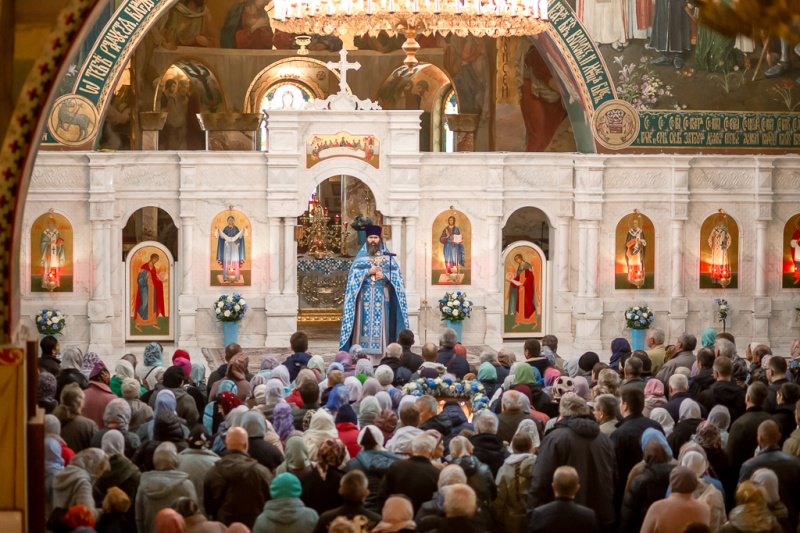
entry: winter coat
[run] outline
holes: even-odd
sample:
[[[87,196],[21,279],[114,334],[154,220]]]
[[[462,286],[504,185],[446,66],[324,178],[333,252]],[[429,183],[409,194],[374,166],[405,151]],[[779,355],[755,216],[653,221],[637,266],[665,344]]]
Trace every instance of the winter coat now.
[[[117,397],[105,383],[91,381],[84,392],[85,398],[81,412],[81,415],[92,420],[100,427],[104,427],[103,415],[106,407],[109,402]]]
[[[653,503],[647,513],[640,533],[681,533],[688,524],[698,522],[709,525],[710,519],[710,511],[708,505],[703,502],[695,500],[692,494],[683,494],[673,493],[667,498]]]
[[[56,399],[60,400],[62,391],[65,386],[71,383],[78,383],[78,384],[82,390],[86,390],[89,384],[88,380],[79,369],[62,369],[56,377],[57,381]]]
[[[411,351],[410,349],[404,348],[403,350],[403,354],[400,360],[402,366],[408,369],[412,374],[416,373],[423,362],[421,356]]]
[[[273,476],[269,470],[250,457],[246,452],[228,449],[207,473],[204,482],[204,504],[207,516],[229,526],[234,522],[240,522],[248,527],[252,528],[259,511],[270,497],[269,488]]]
[[[457,379],[462,379],[470,371],[468,362],[465,358],[456,354],[452,348],[441,348],[438,352],[436,363],[442,364],[446,366],[448,372],[455,375]]]
[[[473,446],[473,455],[491,469],[492,476],[496,477],[497,473],[507,457],[509,456],[509,452],[501,439],[496,434],[482,433],[473,435],[469,440]]]
[[[770,415],[760,407],[751,407],[730,426],[728,441],[726,445],[726,451],[731,460],[731,467],[738,472],[744,462],[753,457],[755,450],[758,445],[757,438],[757,433],[758,427],[762,422],[772,419]]]
[[[187,449],[179,454],[180,462],[178,469],[188,474],[197,494],[197,502],[201,512],[204,511],[204,478],[213,466],[221,458],[213,452],[209,450],[199,449]]]
[[[393,436],[385,445],[386,451],[399,455],[411,455],[411,442],[414,437],[422,433],[422,432],[419,428],[412,426],[405,426],[398,428]]]
[[[640,390],[644,395],[644,390],[646,386],[645,380],[641,377],[634,377],[629,379],[625,379],[621,384],[619,388],[619,394],[621,395],[622,391],[629,389],[635,389]]]
[[[169,507],[174,500],[181,497],[187,497],[196,501],[196,495],[194,487],[187,473],[175,470],[145,472],[141,476],[135,503],[136,522],[138,531],[153,531],[155,517],[158,512]]]
[[[519,425],[523,420],[532,419],[529,413],[527,413],[520,411],[512,412],[506,411],[498,415],[499,424],[498,425],[497,436],[502,440],[509,443],[511,442]]]
[[[337,517],[341,516],[346,518],[356,524],[361,524],[361,531],[371,531],[381,520],[381,514],[370,511],[360,502],[344,502],[343,505],[334,509],[327,511],[320,515],[316,526],[313,533],[327,533],[330,525]]]
[[[129,431],[133,432],[137,432],[141,425],[153,417],[153,410],[150,406],[138,399],[126,399],[126,400],[131,408],[131,419],[129,425]]]
[[[732,423],[744,414],[746,409],[745,401],[746,391],[731,381],[725,380],[721,381],[717,381],[706,390],[696,397],[701,406],[705,408],[709,411],[716,405],[722,405],[728,408]]]
[[[581,486],[575,497],[575,502],[595,510],[598,522],[602,527],[613,523],[615,519],[614,496],[613,488],[617,485],[617,470],[614,446],[610,439],[601,433],[598,424],[590,414],[585,417],[569,417],[558,421],[542,441],[535,467],[528,502],[528,507],[532,509],[555,500],[551,484],[556,467],[567,465],[574,467],[578,474]]]
[[[436,533],[484,533],[486,530],[482,527],[471,517],[461,516],[446,518],[440,519],[435,529]]]
[[[676,465],[665,463],[659,463],[646,466],[642,474],[636,477],[631,481],[629,489],[624,496],[621,513],[619,533],[638,533],[641,527],[648,510],[653,503],[664,498],[669,488],[669,477],[672,470]]]
[[[795,418],[795,404],[778,404],[772,414],[773,419],[778,423],[782,435],[780,443],[781,447],[785,441],[797,427],[797,424]]]
[[[294,382],[296,380],[297,376],[301,369],[306,367],[311,358],[309,354],[302,352],[294,353],[285,360],[282,364],[288,369],[290,376],[290,382]],[[209,382],[209,387],[212,385]]]
[[[665,389],[667,388],[669,379],[675,372],[680,367],[691,369],[696,360],[695,355],[690,351],[684,351],[675,355],[661,368],[656,376],[665,385]]]
[[[130,431],[122,431],[118,429],[116,431],[120,431],[123,435],[125,446],[124,451],[126,458],[132,458],[137,449],[141,446],[141,441],[137,434]],[[90,442],[91,447],[101,448],[102,440],[103,437],[111,428],[102,428],[95,432]]]
[[[508,376],[510,372],[510,368],[500,365],[494,365],[495,370],[497,374],[497,379],[498,383],[502,384]]]
[[[688,392],[677,392],[672,395],[667,403],[662,406],[669,413],[673,420],[677,422],[680,418],[680,404],[686,399],[693,399]],[[702,419],[707,419],[708,414],[708,410],[702,403],[698,402],[700,407]]]
[[[465,429],[474,431],[474,427],[468,420],[460,406],[457,404],[445,404],[440,415],[447,417],[450,421],[452,429],[449,435],[445,435],[445,449],[449,449],[449,444],[452,439]]]
[[[476,517],[484,526],[490,525],[491,506],[492,502],[497,496],[497,488],[494,476],[488,466],[479,461],[474,455],[457,458],[452,460],[450,464],[455,464],[461,466],[467,478],[467,484],[475,491],[477,503],[479,507]]]
[[[166,389],[172,391],[176,400],[176,412],[178,416],[186,421],[187,427],[191,429],[197,424],[200,419],[196,403],[193,397],[187,393],[186,389],[181,387],[168,389],[159,384],[156,387],[150,397],[148,404],[151,408],[155,408],[155,403],[159,392]]]
[[[698,399],[701,393],[710,388],[715,382],[713,374],[713,369],[704,369],[699,370],[698,374],[690,380],[690,387],[689,392],[692,398]]]
[[[388,469],[380,485],[379,496],[381,507],[388,497],[394,494],[403,494],[411,500],[415,515],[423,503],[429,501],[438,489],[439,470],[427,458],[419,456],[412,456],[407,459],[394,462]]]
[[[343,502],[342,497],[338,492],[341,479],[344,475],[343,471],[333,467],[328,468],[324,480],[317,468],[313,467],[310,471],[303,476],[301,480],[302,490],[301,498],[306,506],[314,510],[320,515],[325,512],[340,506]]]
[[[579,504],[572,499],[558,498],[552,502],[532,511],[529,532],[534,533],[561,533],[567,531],[573,531],[583,533],[599,533],[600,529],[598,525],[596,514],[593,510]]]
[[[720,533],[783,533],[783,530],[773,515],[766,506],[761,506],[757,504],[746,504],[737,506],[730,511],[728,522],[720,529]]]
[[[284,498],[280,499],[267,501],[263,508],[263,512],[257,517],[252,533],[310,533],[316,525],[319,517],[316,511],[305,506],[300,498]]]
[[[773,381],[768,387],[768,394],[767,399],[764,405],[764,409],[773,414],[777,406],[777,395],[780,389],[783,384],[788,383],[788,380],[784,378]]]
[[[345,445],[350,456],[351,457],[355,457],[362,449],[358,442],[359,430],[358,426],[348,422],[346,423],[340,423],[335,426],[338,432],[339,438]]]
[[[497,492],[497,498],[493,501],[492,513],[496,522],[503,524],[507,533],[524,533],[526,528],[527,520],[526,498],[531,485],[536,456],[532,454],[512,454],[500,469],[496,478]]]
[[[281,451],[275,445],[265,441],[263,437],[252,437],[248,439],[248,454],[260,464],[264,466],[273,473],[284,460],[284,457]]]
[[[96,514],[95,501],[93,495],[93,484],[92,479],[87,471],[77,466],[68,466],[55,474],[52,482],[53,496],[53,509],[63,509],[67,510],[77,505],[84,505]]]
[[[393,463],[401,459],[401,457],[382,450],[362,450],[352,459],[347,463],[346,471],[360,470],[367,476],[369,493],[364,503],[365,507],[374,512],[379,513],[382,509],[378,498],[380,484],[382,479],[386,472]]]
[[[443,413],[439,413],[417,427],[423,432],[432,429],[437,431],[442,435],[445,440],[445,446],[449,446],[449,438],[452,432],[452,422],[448,415]]]
[[[800,457],[800,428],[793,430],[788,439],[784,443],[782,452],[796,457]]]
[[[98,425],[92,420],[80,415],[66,422],[62,421],[61,431],[60,435],[70,449],[76,453],[91,447],[91,441],[94,433],[98,431]]]
[[[623,487],[633,466],[643,459],[643,453],[641,443],[641,436],[645,429],[654,428],[663,433],[660,424],[640,414],[627,416],[619,422],[616,429],[609,437],[614,446],[616,456],[617,480],[622,486],[618,488],[619,492],[617,501],[621,501]],[[603,520],[599,518],[601,525]]]
[[[141,474],[137,467],[128,459],[124,455],[116,454],[109,457],[109,470],[104,473],[95,483],[93,489],[93,494],[96,507],[101,508],[104,499],[109,488],[116,487],[123,491],[127,495],[130,500],[131,504],[129,511],[125,514],[131,524],[135,523],[135,499],[140,482]]]
[[[701,419],[686,419],[678,422],[675,426],[671,434],[667,437],[667,441],[670,447],[673,451],[674,456],[677,460],[682,445],[690,441],[692,436],[696,433],[697,428],[703,420]]]
[[[773,471],[778,478],[780,500],[785,504],[793,531],[798,527],[798,512],[800,512],[800,491],[797,490],[800,485],[800,459],[782,452],[778,446],[769,446],[760,451],[754,458],[744,463],[740,471],[739,482],[748,481],[759,468],[767,468]]]

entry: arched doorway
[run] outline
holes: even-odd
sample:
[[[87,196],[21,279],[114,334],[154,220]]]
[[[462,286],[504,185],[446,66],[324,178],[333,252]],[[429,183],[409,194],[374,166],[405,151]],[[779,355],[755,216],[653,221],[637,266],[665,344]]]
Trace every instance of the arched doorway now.
[[[154,241],[160,243],[168,250],[175,261],[179,259],[178,253],[179,249],[178,234],[178,229],[169,213],[159,207],[153,206],[147,206],[139,209],[130,215],[122,231],[122,260],[125,261],[129,252],[139,244],[146,241]]]
[[[375,196],[369,187],[360,179],[346,175],[331,176],[319,184],[309,193],[307,210],[297,219],[296,231],[297,253],[298,325],[318,339],[331,340],[338,338],[347,279],[353,259],[360,249],[365,239],[362,228],[366,225],[383,225],[383,216],[377,207]]]

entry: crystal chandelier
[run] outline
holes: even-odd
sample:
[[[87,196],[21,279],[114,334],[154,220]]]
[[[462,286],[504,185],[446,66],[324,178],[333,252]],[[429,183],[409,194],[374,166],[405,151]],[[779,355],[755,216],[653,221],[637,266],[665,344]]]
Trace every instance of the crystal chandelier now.
[[[463,38],[468,35],[497,37],[538,34],[546,30],[548,23],[548,0],[274,0],[274,21],[277,29],[291,33],[302,34],[307,33],[324,35],[349,33],[376,37],[382,30],[390,36],[403,33],[407,39],[402,47],[408,56],[404,62],[410,68],[419,61],[414,57],[420,47],[415,38],[418,32],[428,35],[434,32],[445,36],[451,32]]]

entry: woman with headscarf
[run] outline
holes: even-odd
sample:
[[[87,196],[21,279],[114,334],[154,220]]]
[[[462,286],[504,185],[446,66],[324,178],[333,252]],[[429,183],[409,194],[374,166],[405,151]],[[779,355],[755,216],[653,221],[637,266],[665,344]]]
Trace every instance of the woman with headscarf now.
[[[183,450],[187,447],[186,438],[189,434],[188,428],[182,423],[182,421],[173,410],[163,409],[155,415],[152,428],[153,432],[153,437],[145,442],[137,451],[132,460],[139,468],[141,472],[148,472],[154,468],[153,456],[159,445],[165,442],[170,442],[176,445],[179,452]]]
[[[290,391],[292,392],[286,391],[285,400],[299,409],[303,409],[303,402],[300,393],[300,389],[304,383],[311,383],[318,384],[317,382],[315,373],[307,368],[303,368],[298,373],[294,383],[294,388]],[[288,370],[286,373],[286,380],[288,381],[289,377]],[[277,378],[276,377],[273,373],[273,378]]]
[[[369,359],[359,359],[356,364],[355,369],[355,376],[363,384],[368,378],[373,377],[375,373],[374,368],[372,364]]]
[[[648,428],[642,433],[641,440],[641,445],[643,452],[648,443],[653,441],[659,444],[667,457],[670,464],[677,465],[678,463],[673,456],[672,448],[670,447],[664,434],[654,428]],[[628,476],[625,487],[624,494],[628,491],[632,482],[643,473],[647,465],[643,459],[633,466]]]
[[[497,487],[495,479],[489,466],[479,460],[473,453],[473,446],[468,439],[462,436],[457,436],[449,441],[450,463],[461,466],[467,478],[467,484],[475,491],[479,510],[475,516],[479,524],[485,529],[489,526],[491,518],[490,514],[492,501],[497,497]]]
[[[255,389],[259,386],[266,386],[270,378],[263,374],[259,373],[254,375],[250,382],[250,389],[244,403],[246,403],[252,410],[257,404],[255,397]]]
[[[81,415],[85,396],[77,383],[71,383],[64,388],[61,395],[61,402],[55,409],[53,413],[58,419],[61,424],[61,436],[69,448],[77,453],[91,446],[91,438],[98,428],[95,422]]]
[[[734,487],[737,481],[738,473],[732,470],[729,457],[725,451],[720,435],[719,429],[715,425],[708,421],[703,421],[698,427],[696,433],[692,438],[692,442],[700,446],[705,454],[708,462],[710,473],[721,482],[722,487]],[[730,494],[730,502],[732,506],[733,501],[732,494]]]
[[[694,498],[707,504],[710,510],[710,520],[709,525],[712,532],[718,532],[726,520],[725,507],[723,494],[719,488],[709,481],[713,480],[706,474],[708,466],[706,458],[701,450],[691,450],[683,452],[680,464],[688,468],[697,476],[698,484],[693,493]]]
[[[307,365],[306,365],[308,369],[314,372],[318,383],[322,382],[326,377],[324,362],[324,360],[320,355],[316,355],[312,356]]]
[[[325,439],[315,445],[315,454],[308,453],[314,467],[309,473],[305,474],[301,480],[303,490],[301,497],[306,506],[313,509],[320,515],[324,512],[341,506],[343,501],[339,492],[340,482],[345,473],[340,469],[345,462],[349,460],[346,447],[339,439],[334,437]],[[315,416],[320,413],[326,413],[320,409]]]
[[[708,415],[708,421],[719,429],[720,440],[721,438],[723,449],[727,444],[729,433],[728,433],[731,423],[731,417],[730,412],[726,406],[718,405],[712,408]]]
[[[531,426],[522,427],[524,423],[533,421],[526,420],[521,423],[511,441],[509,448],[510,454],[499,469],[496,480],[497,486],[497,497],[492,504],[492,510],[497,522],[503,526],[508,533],[524,533],[527,529],[527,494],[531,488],[534,467],[537,458],[535,454],[539,444],[539,435],[534,422],[531,433]],[[536,443],[531,439],[531,435],[535,435]]]
[[[587,402],[591,401],[591,392],[588,381],[585,377],[581,376],[577,376],[573,378],[574,386],[574,393],[581,398],[587,401]]]
[[[650,419],[659,423],[663,429],[664,433],[667,437],[673,432],[675,423],[668,411],[663,408],[658,407],[652,410],[650,415]]]
[[[488,361],[481,364],[478,371],[477,378],[484,387],[485,391],[484,393],[488,398],[492,398],[496,390],[501,385],[498,381],[496,368]]]
[[[380,429],[384,438],[384,442],[388,442],[394,434],[398,426],[399,422],[398,416],[396,412],[392,410],[381,410],[375,418],[374,425],[379,429]]]
[[[38,406],[44,409],[46,414],[51,414],[58,404],[56,399],[57,381],[54,375],[46,371],[40,371],[38,378]]]
[[[283,385],[284,391],[284,397],[288,395],[290,391],[291,385],[291,380],[289,370],[283,365],[278,365],[272,372],[270,379],[279,379]],[[298,373],[298,377],[296,380],[299,387],[300,382],[297,382],[300,378],[300,373],[307,369],[303,369]],[[312,371],[308,370],[310,371],[305,373],[307,374]]]
[[[170,508],[166,508],[157,513],[153,525],[154,529],[154,533],[186,533],[187,531],[184,517],[174,510]]]
[[[324,391],[326,389],[334,386],[338,383],[343,383],[345,378],[344,375],[343,367],[340,363],[333,361],[328,367],[326,376],[323,380],[319,382],[320,389]],[[338,371],[340,372],[339,379],[335,380],[335,382],[331,382],[331,372]]]
[[[89,379],[92,372],[96,364],[102,360],[97,353],[93,352],[89,352],[85,354],[80,370],[83,375],[88,379]]]
[[[308,430],[303,434],[303,439],[307,447],[309,459],[313,462],[318,461],[318,450],[322,443],[330,439],[338,439],[338,433],[335,427],[335,422],[332,416],[324,409],[319,409],[313,414]],[[348,454],[347,460],[350,459]]]
[[[127,360],[121,359],[117,364],[115,368],[115,375],[110,378],[109,387],[114,394],[121,398],[122,396],[122,384],[125,379],[135,379],[135,373],[133,365]],[[148,391],[145,387],[140,385],[141,389],[140,394],[144,394]]]
[[[371,396],[373,397],[383,390],[381,385],[379,381],[375,378],[371,377],[371,378],[366,379],[362,386],[362,388],[360,396],[359,401],[363,401],[364,398]]]
[[[198,424],[191,431],[187,441],[188,447],[179,454],[179,470],[188,474],[198,497],[197,502],[201,510],[203,509],[204,480],[205,476],[215,463],[220,459],[219,456],[210,450],[211,444],[211,438],[206,428],[202,425]]]
[[[93,531],[96,524],[95,514],[98,510],[82,505],[75,505],[68,510],[63,516],[58,524],[51,528],[57,531],[59,526],[66,528],[66,530],[75,533],[84,533]]]
[[[64,440],[61,436],[61,424],[58,418],[52,414],[46,414],[44,418],[44,429],[45,437],[49,437],[55,439],[61,445],[61,455],[66,467],[75,455],[75,452],[69,448]]]
[[[680,417],[672,432],[668,438],[668,442],[672,448],[674,455],[678,453],[682,445],[691,440],[702,420],[700,406],[693,400],[687,398],[681,402],[679,413]]]
[[[240,353],[233,356],[228,363],[224,379],[232,381],[236,386],[237,390],[236,394],[243,403],[245,401],[250,390],[250,383],[246,378],[249,359]],[[209,401],[213,401],[218,393],[219,387],[222,380],[215,383],[209,392]]]
[[[138,468],[126,457],[124,452],[125,444],[123,434],[115,428],[105,433],[99,447],[108,455],[109,469],[98,478],[94,486],[94,499],[97,507],[101,507],[108,490],[113,487],[117,487],[127,495],[130,501],[134,501],[141,474]],[[127,515],[132,524],[135,519],[132,507]]]
[[[361,382],[355,376],[351,376],[346,378],[344,384],[348,391],[349,397],[349,403],[353,406],[360,398],[363,386]]]
[[[82,390],[88,388],[88,378],[81,372],[84,356],[80,349],[76,347],[68,347],[62,353],[61,369],[57,377],[56,399],[60,399],[63,388],[70,383],[77,383]]]
[[[391,367],[387,365],[380,365],[375,371],[375,379],[380,383],[382,390],[387,391],[392,388],[392,383],[394,380],[394,373]]]
[[[641,530],[642,533],[678,533],[684,530],[688,524],[699,523],[710,525],[710,511],[707,505],[694,499],[692,495],[698,484],[695,474],[688,468],[681,466],[676,466],[670,474],[670,487],[671,493],[668,498],[653,503],[646,514]]]
[[[61,443],[55,438],[47,435],[44,440],[44,465],[45,505],[45,518],[50,517],[53,509],[53,487],[52,487],[54,476],[59,472],[64,469],[66,465],[62,453]]]
[[[274,429],[277,434],[284,449],[289,439],[295,435],[302,436],[302,433],[296,430],[294,424],[294,415],[290,404],[283,400],[274,406],[272,421]]]
[[[163,368],[163,348],[158,342],[151,342],[145,347],[143,360],[143,364],[138,366],[135,371],[137,377],[148,390],[152,390],[157,383],[155,368]]]
[[[373,396],[367,396],[360,402],[358,414],[359,426],[364,427],[367,425],[374,425],[377,416],[381,410],[378,400]]]
[[[156,418],[160,412],[169,411],[176,413],[177,405],[177,401],[173,392],[168,389],[161,389],[157,395],[153,410],[153,416],[146,424],[142,424],[137,433],[142,442],[153,438],[153,430]]]
[[[241,419],[241,427],[248,433],[248,454],[262,465],[272,472],[281,464],[284,458],[282,452],[272,444],[269,443],[264,440],[267,430],[264,417],[256,411],[249,411],[244,413]]]
[[[767,502],[767,496],[764,490],[759,484],[749,480],[741,483],[738,487],[735,494],[736,506],[729,513],[728,522],[724,524],[720,531],[722,533],[780,533],[784,531],[779,522],[771,511]]]
[[[361,450],[361,446],[358,444],[359,430],[357,423],[357,417],[352,408],[348,405],[343,405],[336,414],[335,422],[335,426],[338,434],[338,438],[346,445],[349,457],[355,457]]]
[[[377,400],[381,410],[387,409],[392,410],[392,402],[391,397],[388,392],[384,391],[379,391],[375,396],[376,400]]]
[[[161,510],[169,508],[172,502],[180,497],[197,498],[194,486],[186,473],[178,470],[180,462],[178,451],[172,442],[162,442],[155,451],[153,458],[154,470],[142,474],[135,503],[137,531],[154,531],[155,517]]]
[[[139,428],[149,420],[153,415],[153,409],[146,403],[140,400],[141,386],[137,380],[128,378],[123,381],[121,388],[122,397],[128,404],[131,409],[131,418],[129,424],[129,431],[134,432],[138,432]]]
[[[769,509],[785,532],[791,532],[792,530],[788,509],[785,504],[781,501],[779,493],[779,481],[777,475],[773,470],[766,468],[762,468],[754,472],[750,480],[762,489],[766,498],[766,502]]]
[[[303,436],[292,436],[286,442],[284,454],[285,460],[276,470],[277,475],[288,472],[294,474],[298,479],[302,480],[305,475],[311,472],[312,468],[308,453],[308,449],[302,437]]]
[[[362,449],[347,463],[346,471],[360,470],[367,477],[369,493],[364,503],[365,507],[374,512],[380,512],[379,488],[381,481],[390,465],[401,458],[384,450],[383,446],[385,441],[383,433],[376,426],[368,425],[359,431],[357,443]]]
[[[372,529],[372,533],[412,533],[418,531],[414,518],[413,507],[411,502],[407,497],[401,496],[391,496],[386,501],[381,512],[382,520]]]
[[[124,455],[130,459],[141,444],[141,441],[137,434],[129,431],[129,426],[131,414],[130,406],[124,399],[118,398],[113,400],[106,406],[103,417],[104,427],[97,431],[93,436],[91,442],[91,447],[100,447],[101,441],[105,434],[111,430],[118,430],[123,436],[125,445],[124,448]]]
[[[265,356],[262,360],[260,367],[259,374],[265,375],[267,378],[271,378],[272,371],[280,365],[280,363],[276,357],[272,356]]]
[[[83,505],[90,509],[95,517],[99,516],[99,511],[96,507],[93,495],[93,487],[96,481],[109,467],[108,457],[102,450],[95,448],[88,448],[77,454],[72,460],[69,465],[55,474],[52,484],[53,494],[53,509],[69,509],[77,505]]]
[[[715,340],[717,335],[717,331],[713,328],[707,328],[702,332],[701,337],[701,344],[703,348],[714,348],[715,344]]]
[[[242,404],[238,397],[234,396],[233,398],[235,402],[231,403],[221,400],[221,405],[228,407],[223,407],[224,419],[220,424],[217,432],[212,439],[212,450],[220,456],[227,450],[226,445],[226,436],[229,429],[237,427],[241,427],[241,420],[244,414],[250,411],[246,405]],[[231,409],[231,405],[235,405]]]
[[[653,439],[649,439],[643,447],[643,460],[644,466],[639,474],[630,480],[628,488],[624,495],[621,513],[619,533],[638,533],[650,506],[657,501],[663,499],[669,487],[670,473],[676,465],[671,461],[672,457],[667,451],[663,443]],[[658,433],[658,431],[648,427],[646,431]]]
[[[191,367],[191,372],[189,376],[189,380],[193,386],[199,390],[204,397],[207,397],[208,393],[206,378],[206,369],[204,365],[195,363]]]
[[[352,362],[350,354],[347,352],[341,351],[335,356],[335,361],[341,365],[346,378],[355,376],[355,368]]]
[[[630,344],[626,338],[615,338],[611,344],[611,348],[612,354],[609,363],[609,367],[617,373],[621,373],[620,365],[620,361],[625,356],[630,354],[632,350]]]
[[[667,403],[663,383],[657,379],[651,379],[647,381],[644,389],[645,403],[644,409],[642,414],[649,418],[653,409],[661,407]]]

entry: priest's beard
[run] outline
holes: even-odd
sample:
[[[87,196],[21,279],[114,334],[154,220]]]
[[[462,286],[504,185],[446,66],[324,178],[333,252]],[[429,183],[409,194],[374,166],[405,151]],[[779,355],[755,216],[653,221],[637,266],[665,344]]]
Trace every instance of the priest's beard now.
[[[377,256],[380,252],[380,243],[374,244],[369,244],[369,242],[366,246],[366,250],[369,256]]]

